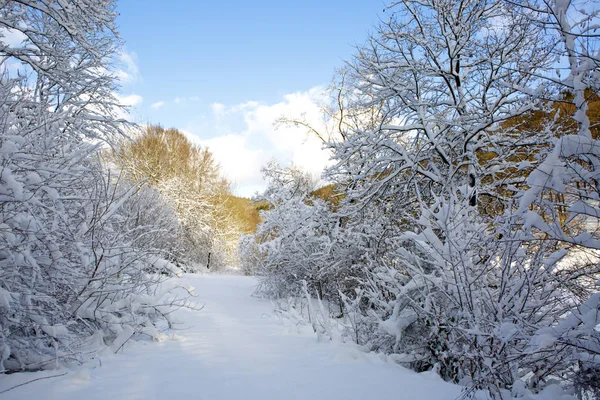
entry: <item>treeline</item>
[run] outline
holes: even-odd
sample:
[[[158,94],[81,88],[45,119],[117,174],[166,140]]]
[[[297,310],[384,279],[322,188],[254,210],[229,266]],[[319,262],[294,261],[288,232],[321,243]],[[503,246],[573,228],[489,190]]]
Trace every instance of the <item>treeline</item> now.
[[[158,192],[164,203],[176,216],[176,223],[170,228],[175,237],[171,250],[170,260],[186,271],[194,272],[199,269],[217,269],[227,266],[237,266],[239,258],[238,253],[239,236],[254,231],[259,219],[258,212],[249,199],[236,197],[232,194],[231,185],[221,174],[219,167],[210,151],[195,145],[182,133],[175,129],[165,129],[160,126],[149,125],[136,130],[127,137],[121,139],[111,151],[105,153],[105,159],[129,183],[143,183]]]
[[[327,304],[331,315],[316,317],[321,311],[308,307],[314,328],[321,337],[329,336],[327,317],[343,318],[347,337],[370,350],[389,353],[400,363],[417,371],[434,370],[445,379],[489,392],[493,398],[520,397],[558,383],[585,396],[597,396],[600,377],[600,296],[598,291],[600,243],[600,137],[599,126],[600,60],[597,56],[597,15],[566,1],[411,1],[395,2],[386,12],[390,16],[335,79],[325,125],[331,129],[318,135],[332,151],[335,163],[324,176],[334,184],[317,190],[300,170],[272,165],[264,171],[270,185],[263,197],[268,204],[256,233],[244,238],[242,255],[245,271],[261,276],[260,292],[274,298],[318,298]]]

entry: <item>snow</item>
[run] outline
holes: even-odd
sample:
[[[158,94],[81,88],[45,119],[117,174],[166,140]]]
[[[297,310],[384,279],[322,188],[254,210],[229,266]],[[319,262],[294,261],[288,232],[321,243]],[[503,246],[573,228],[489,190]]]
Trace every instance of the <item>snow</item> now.
[[[9,310],[10,306],[11,296],[10,292],[2,288],[0,288],[0,307],[2,307]]]
[[[175,331],[165,331],[166,339],[156,344],[149,340],[128,341],[116,355],[105,354],[87,365],[70,369],[6,375],[0,376],[0,392],[16,385],[36,379],[67,373],[62,376],[38,380],[2,394],[3,400],[30,399],[92,400],[97,399],[240,399],[250,400],[287,399],[318,400],[389,399],[434,400],[455,399],[460,395],[462,387],[447,383],[430,373],[418,374],[394,364],[388,357],[365,353],[354,345],[333,341],[319,342],[309,325],[284,325],[273,311],[273,305],[267,300],[250,297],[257,283],[252,277],[220,275],[184,275],[190,286],[195,286],[199,302],[206,306],[200,311],[181,309],[173,317],[183,322]]]

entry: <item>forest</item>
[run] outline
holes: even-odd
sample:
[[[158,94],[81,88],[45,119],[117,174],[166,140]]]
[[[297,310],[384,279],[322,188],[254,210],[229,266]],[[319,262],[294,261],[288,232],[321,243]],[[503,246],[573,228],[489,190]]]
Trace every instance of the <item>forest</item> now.
[[[320,140],[333,158],[321,177],[312,176],[298,167],[273,161],[262,167],[267,189],[250,199],[237,196],[210,149],[192,142],[183,131],[154,124],[133,124],[122,116],[128,111],[118,98],[119,77],[111,63],[123,43],[115,23],[119,5],[111,0],[0,0],[0,376],[86,362],[93,342],[116,353],[134,336],[161,337],[161,326],[173,327],[173,310],[184,309],[202,312],[193,292],[178,277],[217,271],[257,277],[255,296],[272,300],[281,313],[299,313],[321,342],[331,341],[336,329],[344,340],[419,373],[429,371],[463,388],[465,398],[483,393],[491,399],[523,398],[554,385],[581,399],[599,398],[600,389],[600,10],[595,2],[560,0],[401,0],[387,5],[381,22],[349,61],[336,70],[322,107],[322,124],[283,115],[277,124],[299,127]]]

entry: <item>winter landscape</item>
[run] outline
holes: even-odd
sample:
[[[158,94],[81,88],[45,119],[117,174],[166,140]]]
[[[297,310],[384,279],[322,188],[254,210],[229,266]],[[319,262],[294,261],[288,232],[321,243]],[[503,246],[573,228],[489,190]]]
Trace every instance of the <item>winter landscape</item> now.
[[[0,0],[0,399],[457,399],[600,400],[600,4],[591,0],[405,0],[388,3],[334,0],[293,5],[270,0],[219,5],[211,2],[138,2],[106,0]]]

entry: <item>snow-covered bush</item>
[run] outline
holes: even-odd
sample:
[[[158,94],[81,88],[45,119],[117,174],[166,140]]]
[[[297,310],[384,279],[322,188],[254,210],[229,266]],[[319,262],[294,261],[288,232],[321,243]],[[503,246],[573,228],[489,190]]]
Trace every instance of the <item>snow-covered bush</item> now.
[[[118,42],[113,22],[116,15],[112,1],[80,0],[76,2],[51,1],[35,2],[5,2],[0,9],[0,179],[0,372],[44,368],[65,359],[78,359],[90,341],[112,344],[115,350],[135,332],[153,332],[152,322],[164,312],[156,288],[161,280],[178,272],[173,265],[162,260],[175,250],[172,241],[174,220],[171,212],[147,189],[125,184],[102,166],[98,152],[102,143],[118,137],[123,121],[119,121],[114,78],[106,67],[115,53]]]
[[[568,380],[580,362],[595,364],[598,348],[598,315],[593,283],[599,275],[596,264],[562,268],[561,259],[578,245],[595,249],[594,233],[571,223],[585,214],[595,216],[595,190],[586,184],[595,173],[595,152],[589,132],[560,139],[553,152],[551,146],[558,131],[545,126],[534,140],[547,144],[524,159],[520,148],[532,139],[517,130],[507,128],[507,124],[539,104],[537,94],[548,96],[551,84],[538,79],[550,66],[557,36],[539,29],[552,23],[528,9],[498,2],[406,2],[395,4],[398,12],[358,56],[354,69],[359,91],[366,91],[371,102],[383,103],[388,117],[378,129],[349,132],[346,140],[337,144],[338,178],[362,183],[346,194],[358,204],[377,200],[390,209],[389,216],[399,222],[389,233],[388,238],[399,246],[386,256],[394,260],[391,266],[376,265],[360,295],[363,315],[370,342],[392,344],[400,359],[414,368],[436,368],[443,377],[489,390],[495,396],[524,380],[530,389],[538,390],[555,375]],[[582,86],[571,85],[575,100],[575,118],[581,127],[590,127],[584,116],[586,108]],[[576,69],[566,81],[589,82],[595,62],[588,60],[575,61]],[[482,196],[496,197],[502,205],[502,212],[485,213],[480,202]],[[571,211],[566,225],[557,212],[560,206]],[[554,126],[564,128],[566,123],[555,117]],[[565,53],[588,54],[582,47]],[[555,9],[551,14],[564,19],[564,13]],[[558,332],[567,322],[571,331]],[[561,157],[574,160],[560,166]]]
[[[286,169],[272,163],[263,171],[270,184],[261,199],[269,204],[270,209],[262,213],[262,219],[255,234],[242,238],[241,256],[244,270],[261,276],[261,291],[275,298],[287,294],[301,294],[301,281],[306,281],[312,289],[320,284],[319,271],[329,263],[329,240],[328,233],[330,229],[328,207],[321,201],[309,198],[310,191],[314,188],[307,176],[293,167]]]
[[[351,67],[352,103],[346,110],[378,110],[377,123],[339,125],[341,140],[331,144],[337,163],[328,173],[345,197],[339,206],[320,209],[318,202],[289,196],[290,187],[273,186],[284,199],[270,203],[251,254],[261,267],[272,296],[302,296],[300,281],[323,286],[322,298],[339,297],[351,322],[349,336],[371,349],[393,353],[398,361],[417,370],[435,369],[443,378],[487,390],[497,399],[508,389],[518,395],[524,386],[536,392],[554,380],[583,382],[597,370],[600,345],[598,290],[598,187],[598,138],[593,137],[586,112],[590,93],[598,93],[598,59],[588,44],[598,16],[581,9],[569,11],[570,2],[420,1],[395,2],[389,9],[392,17],[357,55]],[[566,263],[567,259],[583,249],[593,254],[588,263]],[[566,59],[571,67],[555,79],[556,59]],[[545,115],[538,124],[527,120],[535,115]],[[581,19],[569,25],[567,15]]]

